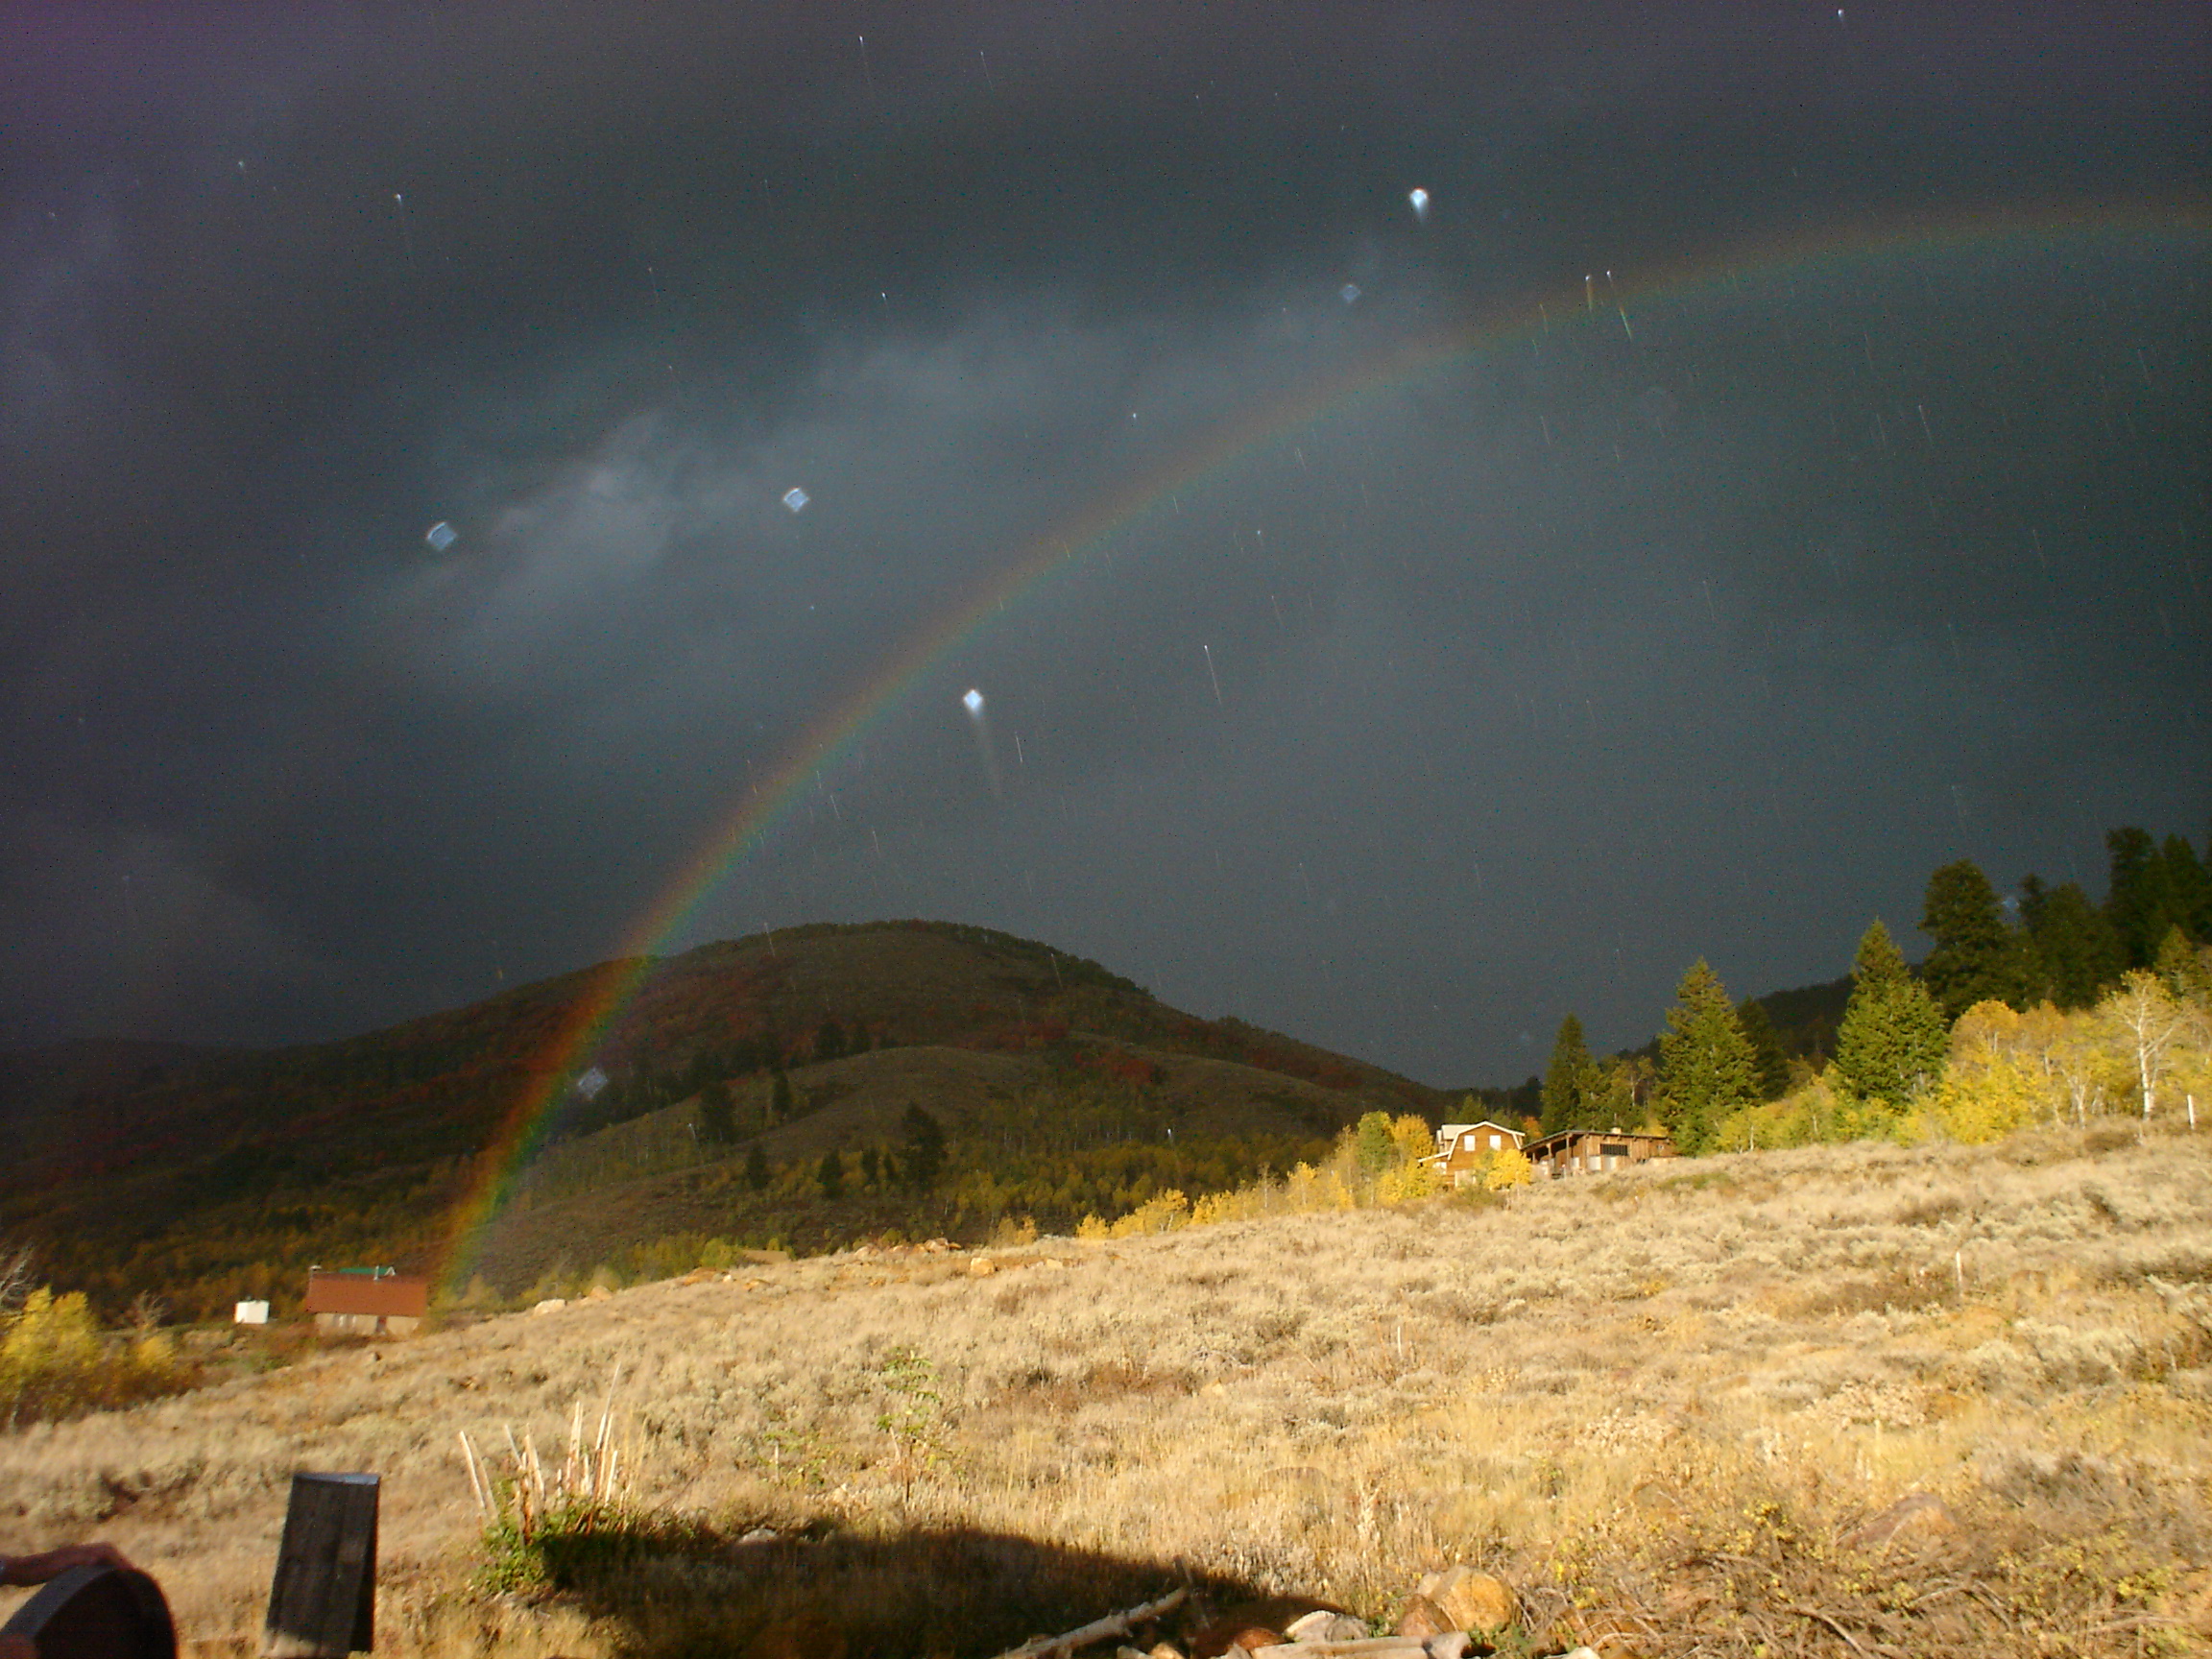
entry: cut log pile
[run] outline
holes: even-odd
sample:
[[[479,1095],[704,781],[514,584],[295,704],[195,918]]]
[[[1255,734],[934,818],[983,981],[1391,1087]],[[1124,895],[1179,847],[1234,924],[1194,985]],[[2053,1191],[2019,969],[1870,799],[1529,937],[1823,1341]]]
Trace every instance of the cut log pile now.
[[[1630,1648],[1609,1642],[1602,1650],[1567,1640],[1529,1645],[1521,1599],[1503,1580],[1462,1564],[1427,1575],[1406,1600],[1389,1633],[1378,1633],[1340,1607],[1313,1599],[1285,1597],[1240,1604],[1205,1615],[1179,1591],[1056,1636],[1035,1638],[1000,1655],[998,1659],[1065,1659],[1113,1641],[1115,1659],[1463,1659],[1495,1653],[1510,1638],[1514,1654],[1560,1654],[1566,1659],[1633,1659]]]

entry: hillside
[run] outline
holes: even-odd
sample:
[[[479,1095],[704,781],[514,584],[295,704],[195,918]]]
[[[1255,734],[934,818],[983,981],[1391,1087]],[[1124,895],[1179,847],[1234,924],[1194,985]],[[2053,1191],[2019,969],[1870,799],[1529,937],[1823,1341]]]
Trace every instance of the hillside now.
[[[2211,1651],[2212,1134],[2104,1120],[1976,1147],[1867,1143],[1681,1161],[1487,1197],[1267,1218],[1095,1244],[1053,1238],[981,1254],[862,1251],[640,1286],[545,1313],[499,1315],[409,1341],[339,1348],[197,1394],[0,1438],[0,1533],[27,1546],[97,1531],[160,1575],[199,1652],[252,1647],[292,1469],[373,1469],[386,1479],[377,1650],[409,1659],[737,1653],[760,1623],[804,1615],[840,1625],[854,1654],[988,1654],[1190,1580],[1214,1596],[1310,1593],[1386,1621],[1419,1575],[1456,1558],[1495,1571],[1518,1590],[1525,1631],[1501,1651],[1553,1654],[1578,1640],[1643,1654],[1966,1655],[2175,1655]],[[580,1400],[589,1421],[610,1400],[637,1507],[599,1554],[565,1557],[560,1595],[492,1599],[469,1587],[482,1560],[457,1431],[504,1463],[505,1431],[559,1449]],[[917,1422],[910,1457],[884,1424]]]
[[[201,1066],[222,1053],[219,1049],[168,1043],[109,1040],[80,1040],[32,1048],[0,1049],[0,1139],[13,1160],[36,1162],[70,1155],[89,1139],[108,1132],[111,1126],[86,1119],[86,1114],[119,1103],[160,1082],[172,1068]]]
[[[0,1073],[16,1155],[0,1180],[0,1238],[29,1239],[58,1282],[87,1288],[111,1310],[149,1289],[185,1315],[211,1316],[242,1294],[292,1295],[311,1261],[440,1266],[454,1207],[488,1175],[483,1164],[519,1105],[545,1082],[562,1100],[535,1166],[520,1170],[523,1209],[485,1240],[483,1269],[505,1290],[681,1235],[819,1246],[893,1228],[983,1234],[1010,1208],[1067,1225],[1085,1209],[1126,1210],[1165,1186],[1219,1187],[1286,1162],[1368,1110],[1437,1112],[1442,1095],[1381,1069],[1231,1020],[1205,1021],[1173,1008],[1096,964],[990,930],[936,923],[809,927],[709,945],[654,964],[589,1061],[610,1081],[594,1095],[543,1073],[576,1010],[633,964],[609,963],[356,1039],[260,1052],[99,1046],[12,1058]],[[887,1177],[832,1200],[798,1179],[828,1149],[891,1151],[908,1105],[938,1117],[949,1142],[944,1178],[926,1190]],[[700,1138],[700,1094],[729,1091],[733,1139]],[[779,1179],[757,1192],[741,1177],[756,1144]]]

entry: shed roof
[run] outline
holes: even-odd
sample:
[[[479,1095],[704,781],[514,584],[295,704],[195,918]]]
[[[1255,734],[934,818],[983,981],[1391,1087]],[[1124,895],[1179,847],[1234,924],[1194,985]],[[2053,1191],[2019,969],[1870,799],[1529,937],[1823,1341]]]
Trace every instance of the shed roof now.
[[[427,1312],[429,1281],[423,1276],[317,1269],[310,1271],[304,1307],[307,1312],[421,1317]]]

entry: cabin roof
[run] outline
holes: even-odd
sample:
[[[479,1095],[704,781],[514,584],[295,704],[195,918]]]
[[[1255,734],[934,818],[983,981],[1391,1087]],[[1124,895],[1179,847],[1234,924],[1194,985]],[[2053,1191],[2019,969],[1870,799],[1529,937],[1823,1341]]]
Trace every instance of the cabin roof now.
[[[310,1313],[365,1314],[420,1317],[427,1312],[429,1281],[425,1277],[373,1270],[310,1270],[304,1309]]]

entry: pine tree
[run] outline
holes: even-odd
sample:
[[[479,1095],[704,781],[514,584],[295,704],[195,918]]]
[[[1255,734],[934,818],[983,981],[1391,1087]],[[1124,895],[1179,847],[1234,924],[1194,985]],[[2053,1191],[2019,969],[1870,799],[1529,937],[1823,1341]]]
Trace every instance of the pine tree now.
[[[2212,949],[2194,946],[2178,924],[2170,927],[2155,958],[2153,971],[2178,1004],[2201,1008],[2212,1005]]]
[[[2170,904],[2170,926],[2178,926],[2197,944],[2212,943],[2212,871],[2208,871],[2188,841],[2179,835],[2168,835],[2162,846],[2165,883]]]
[[[1917,1091],[1939,1078],[1948,1050],[1947,1022],[1925,988],[1915,981],[1886,926],[1876,919],[1862,937],[1853,970],[1853,992],[1839,1025],[1833,1067],[1852,1094],[1901,1108]]]
[[[1599,1064],[1584,1094],[1580,1123],[1575,1126],[1599,1129],[1617,1128],[1633,1129],[1641,1126],[1645,1116],[1639,1091],[1645,1079],[1648,1063],[1638,1056],[1626,1056]]]
[[[1962,858],[1936,870],[1928,881],[1920,926],[1936,943],[1922,969],[1922,979],[1950,1022],[1977,1002],[1991,999],[2016,1004],[2024,1002],[2025,965],[2020,939],[2008,925],[1994,888],[1974,861]]]
[[[909,1105],[901,1119],[905,1142],[904,1165],[910,1184],[918,1190],[926,1190],[934,1186],[943,1166],[946,1150],[945,1135],[936,1119],[919,1105]]]
[[[717,1078],[708,1081],[699,1092],[699,1137],[706,1143],[719,1145],[729,1144],[736,1139],[733,1105],[727,1084]]]
[[[2042,980],[2039,990],[2063,1010],[2092,1006],[2106,988],[2117,981],[2123,968],[2122,950],[2110,922],[2075,881],[2050,889],[2032,874],[2022,881],[2022,921],[2032,943]]]
[[[1789,1089],[1791,1064],[1766,1006],[1756,999],[1746,999],[1736,1007],[1739,1022],[1751,1047],[1761,1098],[1770,1101],[1780,1098]]]
[[[1387,1114],[1379,1111],[1364,1114],[1358,1123],[1355,1135],[1355,1151],[1358,1165],[1369,1175],[1379,1174],[1396,1162],[1396,1150],[1391,1132],[1391,1121]]]
[[[2105,839],[2109,862],[2109,877],[2104,910],[2119,942],[2125,968],[2142,968],[2152,962],[2165,930],[2175,920],[2164,860],[2151,835],[2139,827],[2124,827],[2107,831]]]
[[[844,1174],[840,1154],[833,1148],[824,1154],[817,1171],[817,1179],[825,1199],[835,1200],[843,1197]]]
[[[1725,986],[1701,957],[1687,971],[1677,990],[1677,1003],[1668,1014],[1669,1030],[1660,1037],[1662,1109],[1668,1127],[1685,1155],[1703,1152],[1710,1128],[1733,1111],[1758,1101],[1755,1061]]]
[[[1559,1026],[1542,1092],[1542,1127],[1547,1134],[1584,1125],[1585,1106],[1596,1070],[1578,1018],[1570,1011]]]
[[[749,1150],[745,1165],[744,1175],[747,1186],[755,1191],[763,1191],[768,1186],[772,1175],[762,1147],[756,1142]]]
[[[773,1073],[767,1112],[767,1122],[772,1125],[787,1121],[793,1115],[795,1107],[794,1093],[786,1073],[779,1067]]]

